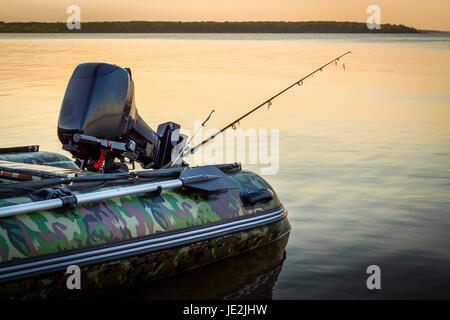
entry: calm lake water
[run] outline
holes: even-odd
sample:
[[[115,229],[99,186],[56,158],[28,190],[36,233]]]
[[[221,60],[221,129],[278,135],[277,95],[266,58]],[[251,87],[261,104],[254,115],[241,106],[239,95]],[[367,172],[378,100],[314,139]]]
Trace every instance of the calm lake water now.
[[[42,150],[62,152],[56,134],[58,113],[69,77],[78,63],[100,61],[131,68],[135,83],[137,107],[142,117],[154,128],[160,123],[173,120],[192,133],[195,120],[203,120],[213,107],[216,111],[207,128],[219,128],[319,66],[349,50],[353,52],[337,66],[332,66],[275,100],[270,109],[264,108],[240,124],[241,129],[279,129],[279,169],[276,174],[264,177],[273,185],[288,211],[293,229],[284,251],[287,240],[199,269],[143,286],[136,290],[125,290],[113,294],[125,298],[271,298],[275,299],[384,298],[450,298],[450,36],[446,34],[411,35],[280,35],[218,35],[172,34],[58,35],[0,34],[0,134],[2,147],[32,144],[39,144]],[[370,264],[381,267],[381,290],[368,290],[366,269]],[[244,165],[257,173],[264,164]]]

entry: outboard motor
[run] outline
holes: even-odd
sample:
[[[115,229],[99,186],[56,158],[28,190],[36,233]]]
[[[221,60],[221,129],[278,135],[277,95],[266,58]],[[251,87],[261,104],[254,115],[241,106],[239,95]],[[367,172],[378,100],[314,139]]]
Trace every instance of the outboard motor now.
[[[134,166],[134,161],[139,162],[143,168],[161,168],[171,161],[171,153],[175,145],[186,140],[179,132],[180,126],[172,122],[167,122],[158,126],[157,132],[153,131],[138,114],[134,96],[134,85],[130,69],[104,63],[84,63],[76,67],[68,84],[60,112],[58,124],[58,136],[63,145],[63,149],[72,153],[81,169],[106,172],[129,171],[125,159]]]

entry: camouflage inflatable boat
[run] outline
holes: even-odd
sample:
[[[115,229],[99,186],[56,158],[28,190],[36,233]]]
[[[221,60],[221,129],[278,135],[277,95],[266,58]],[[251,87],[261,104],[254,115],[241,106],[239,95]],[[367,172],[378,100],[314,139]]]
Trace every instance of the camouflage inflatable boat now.
[[[189,168],[180,155],[185,148],[186,138],[178,133],[179,125],[171,122],[160,125],[155,133],[139,116],[135,107],[133,83],[130,70],[102,63],[89,63],[78,66],[71,78],[62,105],[58,125],[58,136],[65,150],[72,154],[74,161],[63,155],[39,151],[38,146],[0,149],[0,297],[4,299],[42,299],[61,296],[70,297],[103,292],[129,285],[159,278],[200,266],[253,249],[286,237],[290,230],[287,213],[272,187],[258,175],[241,169],[240,163]],[[136,170],[135,161],[142,168]]]

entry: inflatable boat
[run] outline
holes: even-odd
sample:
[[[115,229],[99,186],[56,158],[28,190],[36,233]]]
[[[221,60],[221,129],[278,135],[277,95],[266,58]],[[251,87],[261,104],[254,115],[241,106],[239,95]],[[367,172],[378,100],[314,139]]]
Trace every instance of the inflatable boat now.
[[[134,86],[130,70],[103,63],[86,63],[77,67],[71,78],[63,100],[58,123],[58,135],[63,149],[72,155],[73,160],[61,154],[39,151],[38,145],[0,149],[0,298],[5,299],[40,299],[89,295],[161,278],[235,255],[286,238],[290,230],[286,211],[272,187],[262,178],[256,174],[242,169],[239,163],[190,167],[180,156],[186,149],[186,137],[179,133],[179,125],[172,122],[161,124],[155,133],[139,116],[134,101]]]

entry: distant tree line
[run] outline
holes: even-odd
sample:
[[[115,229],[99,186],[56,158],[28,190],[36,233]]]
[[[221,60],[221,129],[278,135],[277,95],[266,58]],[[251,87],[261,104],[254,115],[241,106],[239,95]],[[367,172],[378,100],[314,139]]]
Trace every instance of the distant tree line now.
[[[5,33],[415,33],[420,32],[416,29],[402,25],[381,24],[381,29],[368,30],[366,23],[352,22],[320,21],[298,22],[286,22],[282,21],[278,22],[265,21],[245,22],[215,22],[211,21],[195,22],[144,21],[114,22],[81,22],[81,30],[69,30],[64,22],[51,23],[29,22],[14,22],[6,23],[0,21],[0,32]]]

